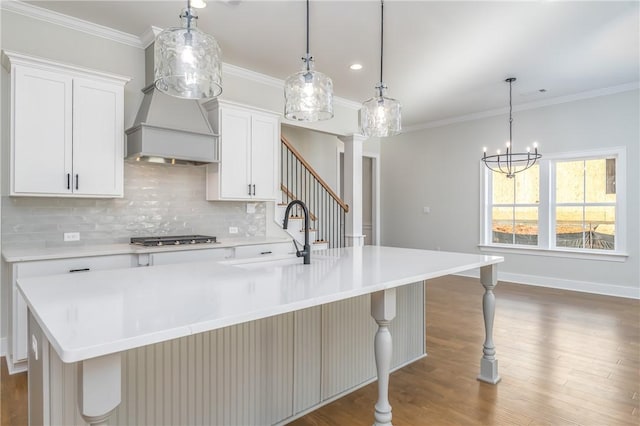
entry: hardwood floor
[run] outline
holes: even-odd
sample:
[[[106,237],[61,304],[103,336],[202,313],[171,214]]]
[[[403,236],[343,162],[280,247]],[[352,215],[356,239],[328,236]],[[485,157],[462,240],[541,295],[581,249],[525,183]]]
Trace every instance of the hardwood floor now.
[[[430,281],[427,286],[427,357],[391,374],[390,391],[394,425],[589,425],[640,425],[640,301],[503,283],[496,287],[497,303],[494,336],[502,381],[494,386],[476,381],[484,336],[481,307],[482,288],[477,279],[450,276]],[[293,426],[328,425],[371,426],[377,391],[376,382],[289,424]],[[7,376],[4,358],[2,364],[2,425],[26,425],[26,374]]]
[[[28,424],[27,407],[27,373],[22,373],[9,376],[7,368],[6,359],[2,356],[0,364],[0,420],[2,426],[8,425],[15,426]]]

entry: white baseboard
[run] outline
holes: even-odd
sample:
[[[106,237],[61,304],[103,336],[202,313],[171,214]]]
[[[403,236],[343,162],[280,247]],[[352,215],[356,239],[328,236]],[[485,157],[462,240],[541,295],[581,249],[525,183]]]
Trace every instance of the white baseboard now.
[[[556,278],[504,272],[498,271],[498,280],[512,283],[537,286],[595,294],[636,299],[640,299],[640,287],[631,287],[590,282],[561,279]],[[475,270],[467,271],[456,275],[479,278],[479,272],[476,268]]]

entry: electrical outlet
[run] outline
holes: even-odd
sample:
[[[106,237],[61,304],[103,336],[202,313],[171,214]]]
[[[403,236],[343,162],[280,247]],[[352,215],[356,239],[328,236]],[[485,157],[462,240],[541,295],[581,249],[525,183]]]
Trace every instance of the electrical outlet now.
[[[237,234],[238,232],[238,228],[236,227],[229,227],[229,233],[232,234]]]
[[[80,239],[80,233],[78,232],[69,232],[63,234],[63,240],[66,242],[75,241],[79,241]]]

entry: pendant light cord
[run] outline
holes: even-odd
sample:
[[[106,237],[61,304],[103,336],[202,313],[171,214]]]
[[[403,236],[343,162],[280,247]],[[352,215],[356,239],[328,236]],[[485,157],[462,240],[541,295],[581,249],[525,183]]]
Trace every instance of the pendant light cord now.
[[[511,150],[513,150],[512,133],[512,124],[513,120],[512,115],[512,81],[510,78],[509,85],[510,85],[509,90],[509,142]]]
[[[384,2],[385,1],[381,0],[381,30],[380,35],[381,39],[380,46],[380,83],[381,89],[379,90],[382,90],[383,82],[383,46],[384,16]]]
[[[310,59],[311,61],[310,55],[309,38],[310,40],[309,21],[309,0],[307,0],[306,3],[306,67],[308,72],[310,69]]]

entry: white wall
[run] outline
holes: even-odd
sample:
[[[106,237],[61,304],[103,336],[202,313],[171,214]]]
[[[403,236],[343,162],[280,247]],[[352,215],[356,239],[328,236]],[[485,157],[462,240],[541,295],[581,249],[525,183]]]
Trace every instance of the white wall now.
[[[303,157],[316,171],[335,193],[339,194],[338,179],[338,153],[344,144],[334,135],[313,131],[300,127],[282,126],[281,133],[300,153]]]
[[[478,253],[480,221],[479,180],[483,145],[493,149],[500,148],[508,138],[508,117],[502,115],[404,134],[382,141],[382,244],[387,245]],[[640,140],[640,91],[627,92],[544,107],[514,113],[514,143],[522,147],[535,140],[539,141],[542,153],[556,153],[625,145],[627,149],[628,258],[624,263],[537,256],[504,254],[505,262],[499,268],[503,277],[523,282],[633,297],[640,296]],[[423,205],[431,208],[431,214],[423,214]]]

